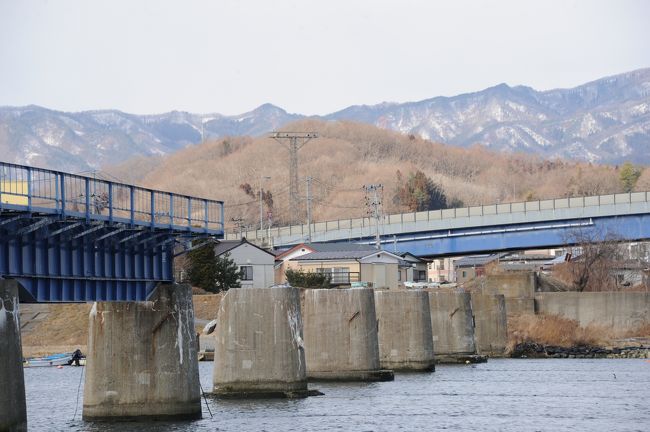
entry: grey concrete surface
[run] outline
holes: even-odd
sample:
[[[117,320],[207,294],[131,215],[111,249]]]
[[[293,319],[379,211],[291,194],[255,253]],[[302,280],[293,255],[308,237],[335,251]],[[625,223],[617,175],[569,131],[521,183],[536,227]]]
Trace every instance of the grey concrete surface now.
[[[18,286],[17,282],[10,280],[0,280],[0,431],[27,431],[27,418],[25,392],[19,317]]]
[[[482,355],[486,355],[492,357],[499,357],[504,355],[507,345],[507,318],[506,303],[504,295],[500,294],[495,295],[471,293],[472,310],[474,315],[475,329],[475,340],[477,352]]]
[[[306,366],[302,334],[302,319],[300,307],[300,291],[295,288],[249,288],[247,289],[231,289],[224,297],[220,305],[215,333],[215,354],[213,378],[213,394],[224,397],[254,397],[258,395],[264,395],[281,397],[306,396],[307,387]]]
[[[304,293],[304,324],[305,348],[308,378],[314,380],[371,381],[392,380],[392,372],[382,372],[379,359],[379,350],[376,314],[373,289],[306,289]]]
[[[431,371],[435,369],[434,347],[433,343],[428,293],[424,291],[375,291],[375,304],[378,326],[380,366],[385,369],[402,370]]]
[[[455,364],[460,356],[464,356],[476,354],[473,317],[471,303],[471,297],[469,293],[434,292],[429,292],[429,298],[434,348],[437,362],[442,363],[450,362]]]
[[[650,322],[650,293],[640,292],[562,292],[558,293],[540,293],[535,296],[535,310],[536,314],[557,315],[577,321],[582,326],[594,325],[610,327],[616,330],[623,330],[632,329]]]
[[[112,420],[149,418],[160,419],[195,419],[201,417],[201,406],[196,337],[195,332],[191,288],[186,285],[159,285],[150,302],[96,302],[89,315],[90,325],[83,407],[83,419],[88,420]]]

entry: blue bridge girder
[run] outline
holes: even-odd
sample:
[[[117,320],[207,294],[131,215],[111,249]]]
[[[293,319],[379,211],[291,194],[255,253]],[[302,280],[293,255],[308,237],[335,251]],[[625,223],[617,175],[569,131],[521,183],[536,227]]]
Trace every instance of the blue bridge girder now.
[[[617,240],[624,241],[640,241],[650,239],[650,214],[631,214],[631,215],[555,221],[551,223],[545,222],[476,228],[454,229],[439,231],[400,234],[382,237],[381,242],[384,249],[410,253],[422,257],[458,256],[509,251],[552,248],[576,245],[580,240],[588,239],[592,241]],[[375,244],[369,239],[360,243]]]
[[[408,213],[385,215],[378,221],[369,218],[347,219],[312,223],[312,227],[300,225],[273,228],[266,231],[258,230],[242,233],[248,240],[277,247],[290,247],[307,241],[310,235],[313,242],[339,243],[346,242],[373,244],[378,229],[383,249],[410,253],[424,257],[456,256],[514,250],[560,247],[575,244],[576,237],[590,237],[595,241],[606,236],[624,241],[640,241],[650,239],[650,191],[639,191],[627,193],[518,202]],[[228,239],[238,238],[237,234],[231,234]]]
[[[223,238],[223,202],[164,192],[88,177],[0,162],[0,278],[14,278],[22,285],[21,302],[143,301],[147,299],[159,282],[173,282],[173,262],[175,245],[200,237]]]

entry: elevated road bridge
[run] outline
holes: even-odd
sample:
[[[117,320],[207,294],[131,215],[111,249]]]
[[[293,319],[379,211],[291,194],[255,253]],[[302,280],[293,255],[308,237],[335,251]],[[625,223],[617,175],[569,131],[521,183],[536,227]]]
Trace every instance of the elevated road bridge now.
[[[313,223],[311,227],[311,238],[313,242],[337,242],[374,243],[378,228],[383,249],[410,252],[419,256],[445,256],[564,246],[571,243],[577,232],[587,231],[597,239],[610,236],[629,241],[650,239],[650,192],[634,192],[620,194],[567,198],[498,204],[409,213],[386,215],[378,223],[370,218],[346,219]],[[244,232],[240,234],[249,240],[275,247],[286,247],[307,242],[309,237],[309,226],[305,224]],[[228,239],[239,238],[238,234],[227,234]]]

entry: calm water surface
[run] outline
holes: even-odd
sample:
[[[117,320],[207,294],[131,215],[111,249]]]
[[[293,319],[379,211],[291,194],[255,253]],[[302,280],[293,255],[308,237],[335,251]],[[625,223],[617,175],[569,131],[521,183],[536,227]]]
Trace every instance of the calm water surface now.
[[[310,386],[319,389],[326,395],[300,400],[208,401],[213,419],[203,403],[203,420],[191,422],[165,423],[88,423],[81,421],[81,393],[75,421],[75,402],[82,368],[37,368],[25,370],[29,426],[32,431],[168,431],[321,431],[330,430],[353,431],[400,431],[423,430],[486,431],[557,431],[561,430],[618,431],[650,431],[650,363],[645,360],[575,360],[571,359],[517,360],[504,359],[474,366],[439,366],[434,374],[397,374],[394,382],[365,384],[340,384],[320,383]],[[201,362],[200,369],[202,386],[207,391],[211,388],[212,362]]]

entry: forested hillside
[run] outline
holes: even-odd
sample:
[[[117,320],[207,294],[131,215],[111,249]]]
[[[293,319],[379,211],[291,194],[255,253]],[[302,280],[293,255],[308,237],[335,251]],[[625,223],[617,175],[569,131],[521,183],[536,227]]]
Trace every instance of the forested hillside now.
[[[299,152],[299,168],[301,183],[301,195],[305,198],[305,180],[307,176],[313,177],[312,188],[314,221],[366,215],[363,184],[380,183],[384,185],[383,207],[385,212],[412,211],[414,206],[434,207],[439,204],[454,206],[621,192],[627,189],[650,189],[650,169],[631,165],[609,166],[561,160],[545,160],[529,154],[506,154],[481,147],[460,148],[428,141],[413,135],[405,135],[364,124],[315,120],[302,120],[283,128],[287,130],[319,132],[320,137],[307,143]],[[287,149],[270,138],[229,137],[190,147],[165,157],[139,158],[109,169],[111,175],[151,187],[225,200],[227,220],[242,218],[247,226],[259,224],[259,189],[262,185],[265,226],[270,212],[273,225],[284,224],[288,219],[289,160]]]

